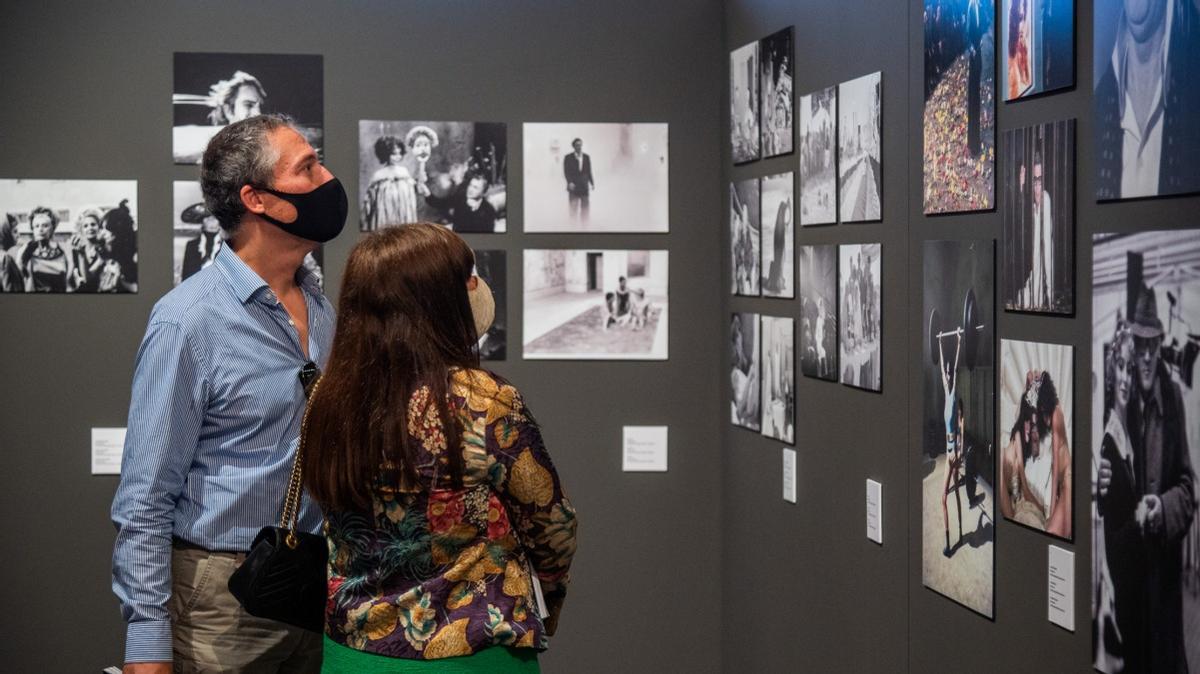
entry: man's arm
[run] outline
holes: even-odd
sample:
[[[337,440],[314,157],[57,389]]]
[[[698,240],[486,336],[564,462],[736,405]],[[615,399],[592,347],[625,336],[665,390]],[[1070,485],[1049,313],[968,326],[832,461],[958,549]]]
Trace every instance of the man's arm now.
[[[177,324],[152,321],[137,355],[120,482],[110,512],[117,531],[113,560],[113,589],[121,603],[121,613],[127,624],[125,662],[170,662],[172,658],[172,632],[167,606],[171,593],[170,563],[175,504],[182,489],[196,449],[206,401],[208,384],[199,354]]]
[[[1176,464],[1178,469],[1176,475],[1164,475],[1164,485],[1171,485],[1161,493],[1162,510],[1162,538],[1169,543],[1178,542],[1188,532],[1196,510],[1196,497],[1194,487],[1195,477],[1191,463],[1185,422],[1186,414],[1178,388],[1168,381],[1164,394],[1171,396],[1175,413],[1164,417],[1163,437],[1167,436],[1165,424],[1175,424],[1176,430],[1177,446],[1170,448],[1163,447],[1164,452],[1170,451],[1176,454]]]
[[[592,170],[592,166],[590,158],[590,155],[585,157],[586,171],[586,175],[588,183],[592,189],[595,189],[595,183]]]

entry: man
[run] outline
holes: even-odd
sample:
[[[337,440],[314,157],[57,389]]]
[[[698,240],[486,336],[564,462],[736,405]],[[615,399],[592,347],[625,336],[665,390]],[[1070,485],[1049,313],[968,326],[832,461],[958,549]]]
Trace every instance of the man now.
[[[977,158],[981,150],[981,109],[983,58],[981,41],[984,29],[979,0],[968,0],[966,18],[968,42],[967,48],[968,68],[967,112],[968,150],[970,158]]]
[[[185,245],[181,267],[180,281],[186,280],[196,273],[212,264],[223,243],[222,238],[219,234],[221,228],[218,219],[210,213],[203,203],[196,203],[187,207],[180,216],[183,222],[191,224],[199,224],[201,228],[197,236],[187,241]]]
[[[125,674],[180,671],[263,672],[315,672],[320,669],[321,635],[247,614],[227,590],[227,579],[242,561],[260,527],[277,521],[294,457],[307,382],[327,357],[333,332],[333,309],[302,262],[319,245],[340,233],[347,211],[346,193],[286,116],[266,115],[231,124],[215,135],[202,156],[201,185],[207,209],[217,218],[228,239],[213,264],[167,294],[155,306],[136,361],[121,479],[111,511],[117,529],[112,580],[127,624]],[[302,503],[300,528],[317,532],[322,518],[314,503]]]
[[[1055,293],[1054,282],[1054,257],[1053,222],[1051,198],[1044,186],[1044,163],[1041,149],[1035,149],[1032,168],[1032,209],[1030,214],[1032,221],[1032,264],[1022,292],[1022,300],[1023,308],[1049,310]]]
[[[214,106],[208,116],[213,125],[222,125],[237,122],[260,114],[267,94],[260,81],[254,76],[239,70],[228,80],[221,80],[210,88],[210,102]]]
[[[1145,570],[1142,580],[1145,653],[1136,659],[1147,664],[1146,671],[1161,672],[1187,671],[1182,602],[1182,542],[1189,530],[1196,508],[1193,471],[1191,467],[1182,394],[1162,358],[1163,325],[1159,318],[1153,288],[1144,288],[1137,300],[1131,330],[1134,341],[1134,359],[1138,393],[1129,406],[1129,429],[1135,462],[1134,473],[1141,499],[1136,508],[1136,517],[1141,533],[1141,556]]]
[[[1097,199],[1116,199],[1183,193],[1200,190],[1200,81],[1200,11],[1191,0],[1124,0],[1111,57],[1096,56],[1105,66],[1094,90]]]
[[[586,224],[588,219],[589,203],[589,191],[595,189],[590,156],[582,151],[583,144],[581,138],[575,138],[572,142],[573,152],[564,159],[563,169],[568,191],[571,218],[582,224]]]

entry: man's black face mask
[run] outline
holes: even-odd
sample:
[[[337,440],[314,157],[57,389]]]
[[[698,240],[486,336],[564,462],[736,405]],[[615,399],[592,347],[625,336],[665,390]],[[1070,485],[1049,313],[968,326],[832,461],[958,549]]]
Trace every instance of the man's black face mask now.
[[[261,214],[262,218],[288,232],[301,238],[319,243],[325,243],[336,237],[344,227],[348,212],[348,197],[339,180],[335,177],[311,191],[304,193],[291,193],[281,192],[265,187],[256,187],[290,203],[297,210],[297,218],[291,222],[283,222],[265,213]]]

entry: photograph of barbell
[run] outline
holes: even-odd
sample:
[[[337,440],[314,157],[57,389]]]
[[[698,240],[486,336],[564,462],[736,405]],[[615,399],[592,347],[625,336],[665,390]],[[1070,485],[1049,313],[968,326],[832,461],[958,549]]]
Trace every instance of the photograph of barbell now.
[[[979,322],[977,305],[974,291],[972,287],[966,291],[963,301],[962,317],[959,326],[949,330],[944,329],[940,315],[936,308],[930,312],[928,328],[931,361],[934,366],[941,367],[939,343],[943,338],[961,335],[962,340],[960,362],[969,369],[973,369],[976,364],[980,335],[988,326],[984,323]],[[949,361],[953,361],[953,352],[948,352],[944,355]]]

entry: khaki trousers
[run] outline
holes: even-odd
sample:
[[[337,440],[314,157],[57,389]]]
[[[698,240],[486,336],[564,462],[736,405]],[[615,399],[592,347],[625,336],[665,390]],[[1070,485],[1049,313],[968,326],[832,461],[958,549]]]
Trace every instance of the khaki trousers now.
[[[168,606],[173,625],[174,672],[178,674],[221,673],[250,674],[318,674],[321,668],[322,635],[279,622],[248,615],[228,590],[227,583],[231,574],[244,559],[244,554],[209,552],[203,550],[174,548],[172,552],[172,596]]]

